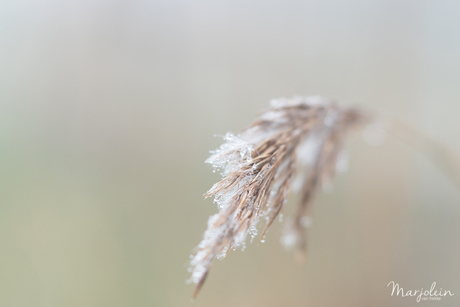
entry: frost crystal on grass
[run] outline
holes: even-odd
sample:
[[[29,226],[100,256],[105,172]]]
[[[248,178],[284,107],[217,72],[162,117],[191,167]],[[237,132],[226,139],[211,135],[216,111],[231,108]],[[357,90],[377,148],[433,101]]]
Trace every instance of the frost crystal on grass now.
[[[306,244],[305,231],[312,221],[307,216],[307,209],[319,189],[332,182],[336,171],[346,170],[346,157],[342,152],[344,138],[351,128],[360,127],[369,121],[368,117],[357,109],[343,107],[330,100],[317,96],[312,97],[295,97],[291,99],[276,99],[271,102],[271,108],[261,113],[252,125],[236,135],[228,132],[224,137],[225,143],[215,150],[206,162],[212,165],[215,171],[221,171],[222,179],[209,190],[205,197],[213,196],[219,212],[208,219],[208,227],[190,262],[191,281],[197,285],[194,297],[198,292],[206,278],[214,258],[223,259],[230,249],[245,248],[248,233],[252,241],[259,233],[257,226],[261,216],[267,222],[260,236],[261,242],[268,228],[281,211],[287,200],[294,177],[300,192],[301,199],[294,216],[288,223],[281,241],[286,248],[296,248],[298,256],[305,252]]]
[[[253,146],[239,137],[229,132],[224,137],[225,143],[218,149],[214,151],[211,151],[212,155],[205,162],[212,165],[215,171],[222,170],[222,176],[227,176],[238,169],[239,166],[244,163],[251,163],[251,154],[253,150]]]

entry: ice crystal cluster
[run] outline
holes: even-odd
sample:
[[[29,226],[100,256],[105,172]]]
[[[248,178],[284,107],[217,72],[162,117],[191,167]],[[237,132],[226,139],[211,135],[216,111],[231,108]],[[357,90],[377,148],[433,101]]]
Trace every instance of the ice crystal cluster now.
[[[225,142],[219,149],[215,150],[206,162],[212,165],[215,171],[221,171],[222,179],[209,190],[205,197],[213,197],[219,212],[209,218],[207,228],[195,254],[191,258],[189,271],[193,274],[189,280],[197,285],[195,296],[204,282],[214,258],[224,258],[230,249],[245,248],[248,235],[252,239],[258,235],[257,224],[262,219],[266,222],[260,238],[262,241],[267,229],[279,214],[287,200],[291,187],[300,193],[300,202],[297,206],[294,216],[286,224],[285,232],[281,240],[285,248],[296,248],[298,255],[305,251],[306,245],[305,229],[312,223],[307,214],[307,209],[319,189],[330,187],[336,171],[347,169],[346,156],[343,152],[343,140],[351,128],[360,127],[369,121],[369,117],[357,109],[340,106],[336,102],[317,96],[272,100],[270,108],[259,115],[250,127],[243,130],[238,134],[227,133],[224,137]]]

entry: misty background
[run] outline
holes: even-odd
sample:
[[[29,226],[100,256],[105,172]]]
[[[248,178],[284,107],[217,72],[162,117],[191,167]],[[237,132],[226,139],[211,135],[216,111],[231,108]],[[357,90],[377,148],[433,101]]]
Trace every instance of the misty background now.
[[[436,302],[437,306],[452,306],[460,302],[460,190],[422,153],[390,136],[379,147],[369,146],[358,132],[349,138],[350,171],[336,178],[333,192],[318,196],[312,212],[313,223],[308,234],[308,254],[306,264],[300,265],[279,244],[283,224],[276,222],[269,230],[264,244],[249,244],[245,251],[231,252],[224,261],[216,260],[197,301],[190,303],[193,285],[186,285],[188,257],[200,240],[209,216],[218,211],[214,203],[202,196],[219,178],[204,161],[223,140],[212,135],[238,131],[249,124],[257,112],[269,106],[270,99],[298,95],[323,95],[385,115],[395,116],[419,128],[424,133],[460,151],[459,127],[460,99],[460,1],[298,1],[148,1],[144,0],[20,1],[1,1],[0,7],[0,306],[345,306],[418,306],[414,298],[391,297],[387,284],[393,280],[409,291],[429,288],[433,283],[456,294]],[[294,194],[283,214],[288,217],[296,199]]]

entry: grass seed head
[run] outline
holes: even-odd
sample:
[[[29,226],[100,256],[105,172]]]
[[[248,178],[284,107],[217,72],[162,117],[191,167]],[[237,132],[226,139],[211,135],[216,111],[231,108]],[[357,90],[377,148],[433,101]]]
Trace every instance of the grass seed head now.
[[[271,101],[271,108],[260,113],[252,124],[235,135],[228,132],[224,137],[225,143],[211,155],[206,162],[212,165],[215,171],[221,171],[222,179],[209,190],[205,197],[213,196],[220,212],[209,217],[207,229],[190,262],[191,282],[196,284],[195,298],[207,276],[214,258],[224,258],[230,249],[245,248],[247,237],[251,236],[251,241],[258,235],[257,224],[262,217],[267,221],[260,238],[263,239],[266,231],[280,212],[287,201],[294,180],[301,197],[292,219],[287,224],[281,243],[288,249],[295,249],[297,258],[302,258],[306,249],[307,210],[320,188],[331,183],[337,168],[343,161],[343,141],[350,129],[360,127],[369,121],[369,117],[360,110],[341,106],[335,102],[321,97],[296,97],[292,99],[279,99]]]

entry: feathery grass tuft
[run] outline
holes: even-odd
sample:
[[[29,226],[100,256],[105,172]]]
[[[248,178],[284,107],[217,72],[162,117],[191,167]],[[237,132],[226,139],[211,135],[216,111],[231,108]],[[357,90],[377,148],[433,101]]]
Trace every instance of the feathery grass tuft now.
[[[191,282],[196,283],[196,290],[193,296],[196,297],[207,276],[214,258],[224,258],[231,249],[244,248],[248,235],[253,239],[258,235],[257,225],[260,219],[265,219],[266,225],[260,237],[262,241],[266,231],[285,205],[292,185],[300,187],[301,200],[282,238],[282,243],[288,248],[295,248],[297,257],[302,258],[306,249],[306,228],[310,220],[306,215],[308,207],[321,187],[331,184],[337,169],[344,165],[342,150],[345,137],[351,129],[358,128],[371,121],[370,117],[360,110],[341,106],[333,101],[320,97],[296,97],[292,99],[283,99],[273,100],[269,109],[260,113],[253,124],[236,135],[227,133],[223,139],[227,142],[216,150],[206,162],[221,171],[222,179],[209,190],[205,197],[213,197],[218,206],[219,212],[208,219],[208,226],[203,238],[190,262]]]

